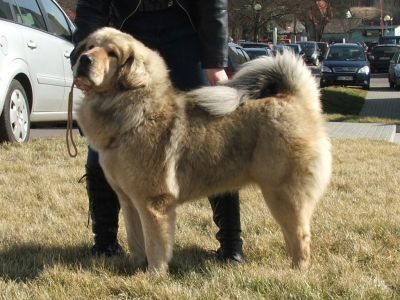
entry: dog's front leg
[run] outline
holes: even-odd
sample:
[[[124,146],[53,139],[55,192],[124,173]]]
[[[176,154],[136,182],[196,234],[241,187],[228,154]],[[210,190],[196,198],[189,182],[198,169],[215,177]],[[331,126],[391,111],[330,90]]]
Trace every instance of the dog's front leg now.
[[[176,213],[176,199],[170,195],[163,194],[155,197],[150,198],[141,203],[137,202],[137,208],[142,222],[145,244],[146,253],[148,264],[148,270],[150,273],[163,274],[167,272],[169,262],[172,257],[172,253],[175,233]]]
[[[124,218],[127,237],[129,249],[130,250],[134,265],[138,267],[142,267],[146,265],[146,257],[144,241],[143,231],[140,218],[138,213],[135,207],[132,199],[120,189],[117,185],[113,185],[111,179],[110,183],[118,197],[121,208]]]

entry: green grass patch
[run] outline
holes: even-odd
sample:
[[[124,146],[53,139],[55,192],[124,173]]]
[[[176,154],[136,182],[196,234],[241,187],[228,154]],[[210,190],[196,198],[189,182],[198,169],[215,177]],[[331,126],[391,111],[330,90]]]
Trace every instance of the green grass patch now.
[[[400,125],[400,120],[396,119],[374,117],[362,116],[358,116],[364,104],[367,93],[367,91],[358,88],[340,87],[332,86],[332,87],[321,88],[321,100],[323,111],[325,114],[326,120],[332,122],[344,122],[367,123],[395,124]]]
[[[367,92],[364,90],[355,88],[337,87],[329,87],[321,89],[321,98],[323,110],[326,114],[331,114],[347,116],[350,115],[358,115],[361,110],[364,103]]]

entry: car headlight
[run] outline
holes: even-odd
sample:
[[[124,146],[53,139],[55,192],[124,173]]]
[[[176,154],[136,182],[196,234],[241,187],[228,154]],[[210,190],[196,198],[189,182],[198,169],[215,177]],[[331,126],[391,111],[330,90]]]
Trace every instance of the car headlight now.
[[[321,68],[321,72],[324,73],[331,73],[332,71],[329,67],[322,65]]]
[[[400,77],[400,65],[398,64],[396,65],[395,65],[394,69],[395,75],[396,77]]]
[[[365,66],[361,68],[358,70],[359,75],[360,74],[364,74],[368,75],[370,73],[370,69],[369,66]]]

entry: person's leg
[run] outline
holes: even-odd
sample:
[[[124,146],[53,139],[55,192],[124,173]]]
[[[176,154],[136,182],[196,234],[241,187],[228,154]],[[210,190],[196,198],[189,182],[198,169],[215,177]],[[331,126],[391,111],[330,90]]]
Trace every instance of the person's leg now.
[[[241,263],[243,259],[241,232],[240,219],[240,213],[239,192],[233,192],[220,195],[209,197],[209,201],[213,211],[213,219],[219,230],[216,237],[220,244],[217,254],[217,258],[224,262],[234,262]],[[170,75],[175,87],[182,90],[188,90],[209,84],[201,67],[200,60],[199,48],[197,37],[193,36],[177,41],[169,45],[165,45],[159,49],[160,53],[164,58],[170,69]]]
[[[217,258],[222,261],[235,262],[239,263],[243,262],[243,253],[242,248],[243,242],[241,238],[240,209],[239,192],[230,192],[223,194],[209,197],[209,201],[213,210],[213,219],[219,230],[216,235],[217,240],[220,242],[220,247],[217,251]]]
[[[105,255],[107,256],[118,255],[123,254],[123,251],[117,240],[118,224],[118,220],[120,207],[117,196],[111,188],[106,179],[99,163],[97,152],[89,147],[88,152],[86,168],[86,176],[87,192],[89,200],[90,213],[92,221],[92,229],[94,236],[94,245],[92,248],[92,255]]]

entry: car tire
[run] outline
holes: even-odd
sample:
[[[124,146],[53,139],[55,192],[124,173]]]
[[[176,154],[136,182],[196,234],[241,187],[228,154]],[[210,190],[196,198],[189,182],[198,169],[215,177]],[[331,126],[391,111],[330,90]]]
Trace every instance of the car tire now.
[[[393,82],[389,82],[390,89],[391,88],[395,88],[395,84]]]
[[[362,88],[365,90],[370,90],[370,84],[368,83],[367,85],[363,85]]]
[[[29,140],[30,128],[30,113],[28,99],[24,88],[19,81],[14,79],[10,85],[6,97],[2,113],[0,117],[0,142],[15,142],[22,143]]]

